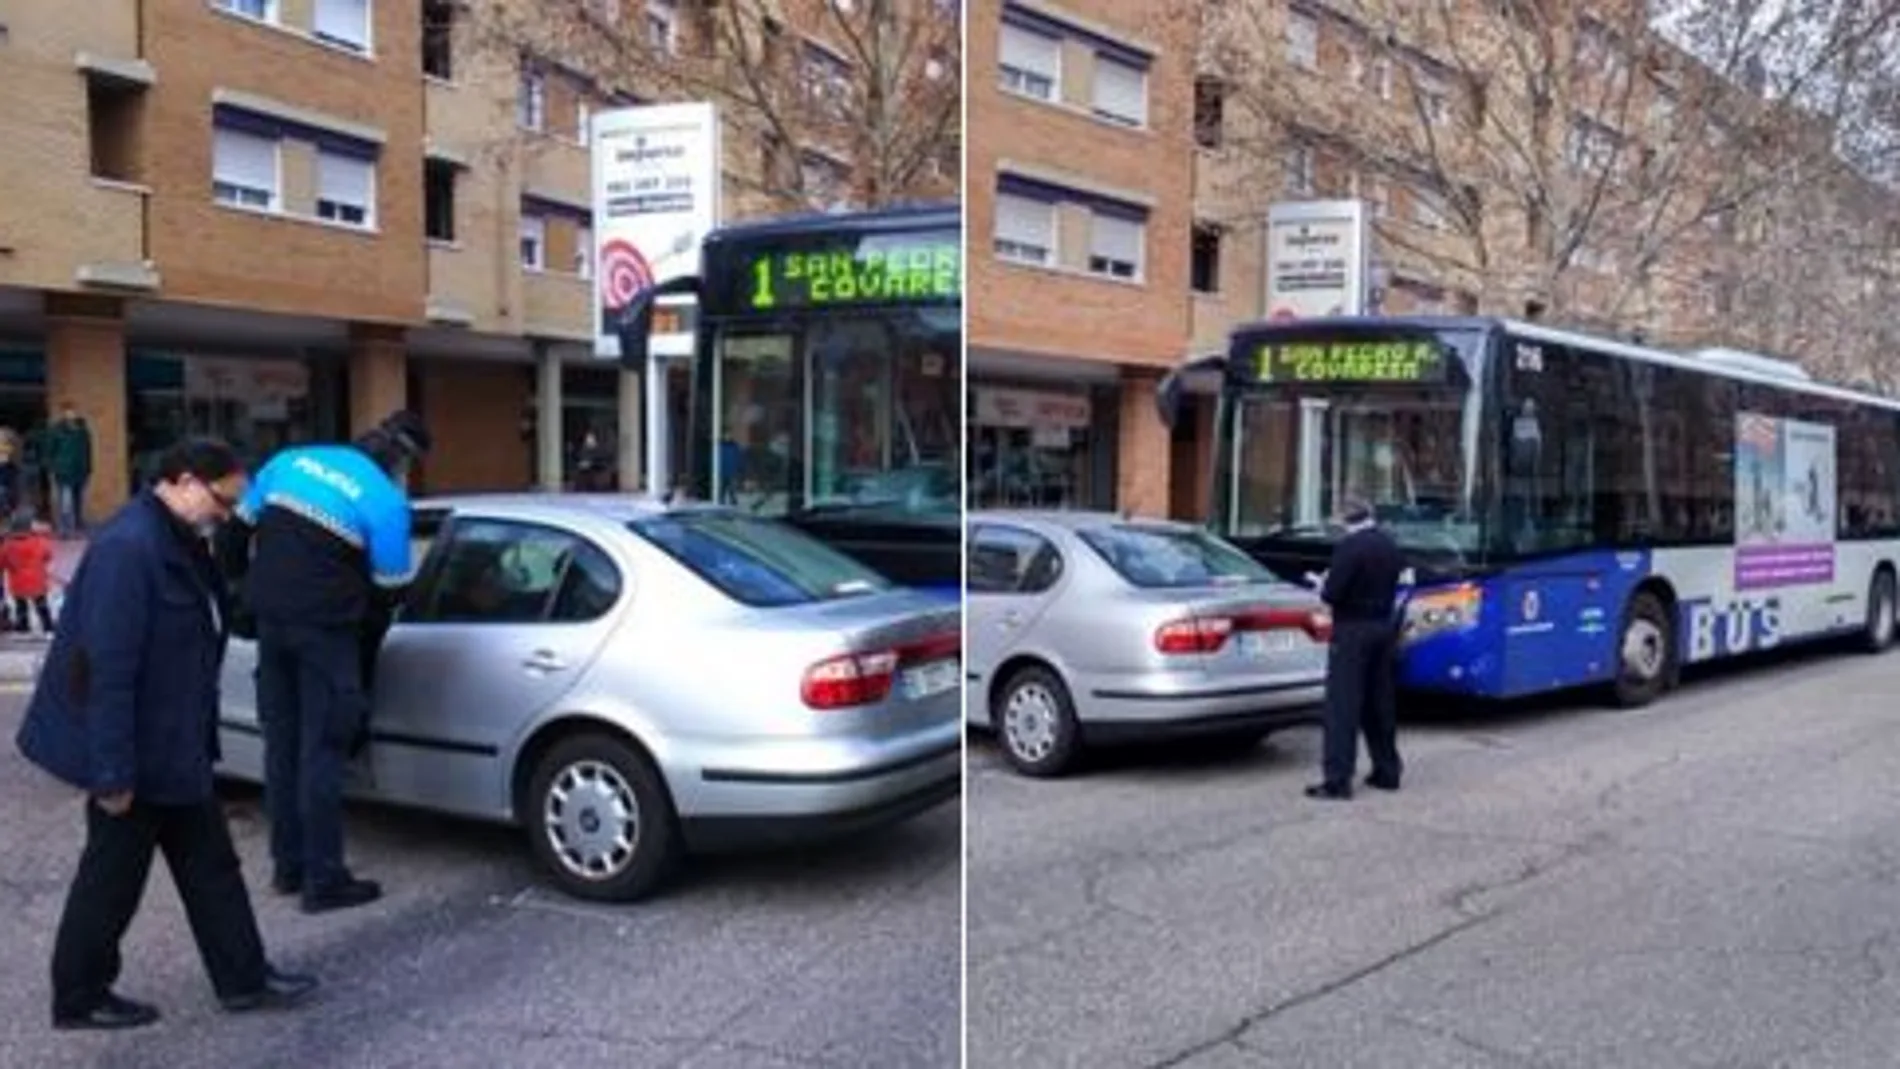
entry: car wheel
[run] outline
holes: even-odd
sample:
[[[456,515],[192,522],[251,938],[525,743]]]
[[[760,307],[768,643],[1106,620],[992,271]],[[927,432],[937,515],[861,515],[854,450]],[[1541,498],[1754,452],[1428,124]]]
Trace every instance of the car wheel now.
[[[1041,666],[1030,666],[1013,673],[996,697],[992,709],[992,723],[1005,758],[1018,772],[1035,777],[1055,777],[1071,769],[1080,748],[1079,728],[1075,718],[1073,704],[1067,688],[1055,673]]]
[[[1635,595],[1627,609],[1619,638],[1617,678],[1613,688],[1616,705],[1625,708],[1637,708],[1651,703],[1666,689],[1672,674],[1675,658],[1673,627],[1662,602],[1655,595],[1646,592]]]
[[[1870,653],[1881,653],[1891,647],[1894,641],[1896,629],[1896,591],[1894,574],[1886,569],[1876,573],[1870,590],[1866,626],[1862,641],[1863,648]]]
[[[679,853],[679,836],[672,802],[661,778],[645,756],[621,740],[602,734],[584,734],[564,739],[550,748],[536,764],[522,818],[537,859],[563,892],[584,899],[629,903],[649,895],[671,874]]]

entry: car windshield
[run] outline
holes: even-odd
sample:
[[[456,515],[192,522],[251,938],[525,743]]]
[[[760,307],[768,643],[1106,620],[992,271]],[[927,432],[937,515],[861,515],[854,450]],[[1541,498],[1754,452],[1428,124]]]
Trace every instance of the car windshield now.
[[[1271,573],[1236,548],[1198,529],[1122,523],[1081,531],[1078,537],[1128,582],[1141,588],[1164,588],[1275,582]]]
[[[632,522],[629,527],[734,600],[753,607],[788,606],[864,595],[892,589],[889,581],[848,557],[785,524],[768,519],[720,511],[670,513]]]

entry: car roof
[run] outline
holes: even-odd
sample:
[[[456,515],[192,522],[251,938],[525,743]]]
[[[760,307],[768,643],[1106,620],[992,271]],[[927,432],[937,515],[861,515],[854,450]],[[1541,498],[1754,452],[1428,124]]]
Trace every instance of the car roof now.
[[[616,523],[626,523],[666,514],[693,511],[729,511],[723,506],[684,499],[671,499],[640,493],[498,492],[433,495],[415,499],[411,506],[417,510],[475,511],[526,516],[590,516]]]
[[[1043,510],[980,510],[969,513],[970,522],[1027,523],[1074,532],[1101,527],[1128,524],[1186,530],[1193,525],[1164,517],[1102,511]]]

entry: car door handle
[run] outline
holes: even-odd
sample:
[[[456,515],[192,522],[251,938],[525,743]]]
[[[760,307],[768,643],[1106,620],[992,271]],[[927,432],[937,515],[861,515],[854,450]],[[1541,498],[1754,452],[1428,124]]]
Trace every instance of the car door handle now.
[[[522,661],[522,666],[527,669],[535,671],[550,672],[560,671],[566,668],[566,663],[552,651],[546,650],[537,650]]]

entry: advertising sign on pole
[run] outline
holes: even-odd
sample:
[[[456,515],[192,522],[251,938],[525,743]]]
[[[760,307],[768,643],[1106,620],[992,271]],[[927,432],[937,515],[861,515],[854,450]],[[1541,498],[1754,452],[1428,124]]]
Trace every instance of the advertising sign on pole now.
[[[1281,202],[1271,206],[1265,242],[1265,288],[1262,314],[1272,322],[1331,316],[1365,314],[1369,272],[1369,247],[1366,205],[1359,200]]]
[[[721,156],[717,112],[711,103],[691,103],[628,107],[597,113],[590,118],[596,281],[595,317],[596,355],[617,360],[620,348],[614,328],[618,312],[648,288],[698,270],[700,242],[719,220]],[[679,315],[656,314],[652,352],[657,356],[683,356],[691,352],[691,332],[678,329]]]

